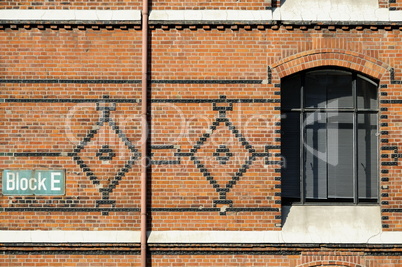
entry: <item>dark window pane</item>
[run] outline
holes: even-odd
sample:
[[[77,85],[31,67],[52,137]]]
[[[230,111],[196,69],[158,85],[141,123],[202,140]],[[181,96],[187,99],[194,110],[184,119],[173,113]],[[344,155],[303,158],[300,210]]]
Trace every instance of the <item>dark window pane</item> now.
[[[352,77],[351,73],[342,71],[314,71],[306,74],[305,83],[305,90],[306,108],[353,108],[352,85]]]
[[[281,101],[282,109],[300,108],[300,104],[301,82],[301,76],[298,74],[285,79],[282,83],[281,97]]]
[[[282,155],[284,158],[284,163],[282,171],[282,192],[283,197],[294,198],[300,198],[300,113],[284,113],[282,116],[281,126],[282,124],[282,133],[281,138],[282,142],[287,145],[282,146]]]
[[[326,76],[321,74],[323,72],[318,72],[314,73],[307,73],[305,77],[305,88],[304,86],[305,94],[305,108],[325,108],[327,99],[327,83]]]
[[[327,77],[328,85],[327,89],[328,101],[327,108],[353,108],[352,83],[352,77],[351,73],[343,72],[330,73]]]
[[[328,145],[328,198],[348,198],[353,199],[353,130],[353,113],[334,113],[328,113],[327,133]]]
[[[377,178],[378,174],[377,167],[377,151],[378,147],[377,140],[378,140],[376,135],[377,131],[377,114],[358,114],[358,181],[359,199],[375,199],[378,197]]]
[[[305,137],[304,149],[305,151],[305,167],[306,199],[327,199],[327,142],[326,113],[320,113],[316,112],[314,113],[307,113],[304,121]]]
[[[372,81],[366,78],[359,75],[357,77],[357,107],[360,109],[378,109],[377,92],[377,84],[376,84]]]

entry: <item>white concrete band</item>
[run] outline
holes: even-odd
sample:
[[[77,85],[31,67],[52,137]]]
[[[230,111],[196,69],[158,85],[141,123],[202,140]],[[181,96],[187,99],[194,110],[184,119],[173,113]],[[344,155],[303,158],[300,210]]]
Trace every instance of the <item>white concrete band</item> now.
[[[149,232],[149,243],[279,243],[284,244],[303,243],[372,244],[402,244],[402,232],[382,231],[380,206],[283,206],[283,215],[285,222],[281,231],[153,231]],[[127,243],[138,243],[140,239],[140,231],[66,231],[57,230],[53,231],[0,231],[0,243]]]
[[[287,0],[282,4],[281,8],[275,9],[273,13],[273,19],[283,21],[313,21],[344,22],[391,22],[402,21],[402,11],[391,11],[387,8],[378,8],[378,0],[308,0]]]
[[[140,239],[140,231],[63,231],[59,230],[47,231],[42,231],[0,231],[0,242],[9,243],[139,243]]]
[[[322,239],[318,240],[312,236],[305,235],[294,236],[283,231],[153,231],[149,233],[149,243],[171,243],[185,243],[206,244],[211,243],[234,244],[242,243],[291,244],[307,243],[310,244],[328,244],[332,243],[341,244],[402,244],[402,232],[380,232],[375,235],[364,238],[352,240],[345,235],[343,240],[341,236],[335,240]],[[101,243],[140,243],[140,231],[0,231],[0,243]]]
[[[305,5],[305,1],[287,0],[283,7],[272,10],[154,10],[150,12],[150,22],[195,22],[199,23],[206,22],[227,22],[272,23],[278,21],[286,22],[288,21],[311,22],[359,22],[363,23],[368,22],[402,22],[402,11],[391,11],[386,8],[375,8],[371,9],[364,5],[361,8],[357,6],[348,7],[342,6],[323,5],[327,0],[314,8],[310,9]],[[0,11],[0,21],[46,21],[53,22],[62,21],[112,21],[130,21],[141,22],[141,12],[138,10],[9,10],[5,9]],[[294,5],[287,5],[291,1],[296,1]]]
[[[320,241],[309,235],[294,237],[290,234],[283,231],[158,231],[154,232],[151,232],[149,238],[149,243],[230,243],[246,243],[285,244],[364,244],[401,244],[402,236],[402,232],[381,232],[366,238],[352,240],[352,238],[345,236],[332,240],[327,239],[324,237]]]
[[[141,21],[141,12],[138,10],[39,10],[37,9],[33,10],[29,10],[13,9],[9,10],[5,9],[6,10],[0,10],[0,20],[7,21]]]

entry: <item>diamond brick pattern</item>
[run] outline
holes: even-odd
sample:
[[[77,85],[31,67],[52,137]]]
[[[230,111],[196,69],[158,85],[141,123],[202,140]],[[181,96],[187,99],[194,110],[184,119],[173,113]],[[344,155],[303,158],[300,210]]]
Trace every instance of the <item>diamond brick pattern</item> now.
[[[118,186],[120,181],[132,167],[139,155],[137,150],[110,116],[110,112],[115,110],[115,104],[111,105],[102,105],[98,103],[96,108],[101,114],[99,120],[77,146],[74,150],[73,157],[76,163],[90,180],[95,184],[100,185],[99,191],[102,195],[102,199],[97,201],[96,205],[115,205],[115,200],[109,200],[109,194]]]

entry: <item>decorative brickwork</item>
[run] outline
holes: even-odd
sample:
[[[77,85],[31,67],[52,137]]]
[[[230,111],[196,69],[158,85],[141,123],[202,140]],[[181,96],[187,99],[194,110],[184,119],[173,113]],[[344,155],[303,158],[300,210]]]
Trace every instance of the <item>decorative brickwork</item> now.
[[[393,73],[394,71],[389,65],[376,59],[361,53],[352,52],[347,50],[333,49],[318,49],[316,50],[311,50],[296,54],[286,58],[272,65],[271,68],[276,70],[281,78],[292,74],[301,71],[311,68],[315,68],[323,66],[332,66],[341,67],[354,70],[357,70],[369,76],[382,81],[386,84],[395,82]],[[388,81],[383,79],[383,75],[387,75]]]
[[[402,10],[402,2],[399,0],[389,0],[389,10]]]
[[[402,246],[397,242],[385,244],[370,243],[371,237],[363,244],[287,243],[284,236],[275,235],[283,231],[286,217],[283,213],[281,168],[286,162],[281,153],[281,79],[298,72],[321,67],[353,70],[370,77],[378,83],[379,123],[379,200],[374,205],[381,207],[381,234],[402,232],[401,130],[402,100],[402,46],[400,22],[346,22],[290,23],[272,20],[264,22],[239,21],[212,23],[207,21],[175,22],[152,22],[149,27],[148,112],[148,155],[142,155],[141,68],[141,48],[142,28],[139,22],[94,22],[72,21],[64,23],[31,21],[22,23],[11,21],[0,25],[1,60],[0,69],[0,179],[4,170],[65,170],[67,192],[62,196],[0,195],[0,231],[46,231],[42,243],[14,241],[0,245],[0,266],[109,266],[140,266],[140,247],[136,238],[126,243],[108,239],[106,231],[140,231],[141,159],[146,157],[148,175],[147,224],[150,238],[148,261],[151,266],[341,266],[345,267],[380,266],[401,266]],[[152,1],[152,10],[202,9],[241,10],[263,10],[280,7],[280,1],[206,1],[174,2]],[[130,1],[63,2],[57,1],[5,1],[0,8],[43,9],[140,9],[142,3]],[[68,231],[99,232],[99,243],[92,241],[62,242],[58,238],[68,239]],[[203,235],[212,231],[226,233],[220,242],[198,242],[193,235]],[[261,234],[261,242],[235,241],[237,233]],[[388,0],[378,2],[381,8],[398,9],[402,3]],[[176,234],[184,234],[188,240],[169,241]]]
[[[276,210],[280,208],[278,194],[281,190],[275,186],[278,182],[264,178],[278,176],[279,158],[272,157],[280,152],[279,148],[266,150],[267,145],[274,147],[279,144],[276,121],[279,115],[278,89],[280,78],[308,68],[330,65],[358,70],[381,81],[381,87],[383,150],[388,145],[399,147],[395,141],[399,133],[390,131],[390,126],[394,120],[388,110],[400,100],[393,97],[401,79],[396,58],[381,56],[384,50],[377,50],[378,45],[370,41],[381,33],[369,30],[358,31],[296,30],[243,30],[181,31],[156,29],[152,33],[154,45],[164,51],[172,51],[169,55],[155,50],[153,57],[151,129],[153,174],[152,187],[163,189],[153,201],[153,208],[165,210],[168,206],[179,210],[200,207],[215,209],[213,205],[217,191],[229,206],[227,210]],[[107,199],[117,190],[132,190],[138,168],[135,158],[122,160],[121,170],[107,170],[102,176],[107,186],[97,189],[91,184],[101,182],[94,167],[88,167],[83,158],[85,153],[93,153],[93,158],[103,164],[97,155],[102,146],[95,146],[93,152],[85,152],[85,144],[90,144],[97,134],[100,126],[107,125],[103,134],[115,142],[112,161],[119,157],[119,149],[136,156],[139,138],[138,113],[138,84],[139,72],[132,63],[139,49],[129,45],[131,38],[136,38],[138,32],[131,30],[122,35],[122,30],[79,31],[17,30],[8,29],[2,33],[15,39],[18,49],[31,52],[19,56],[28,59],[29,55],[38,54],[38,59],[25,63],[22,73],[18,64],[12,63],[11,50],[5,50],[4,60],[11,63],[4,74],[2,94],[5,119],[10,127],[20,129],[4,144],[5,168],[67,167],[69,180],[74,186],[68,186],[67,195],[61,199],[71,199],[74,208],[87,208],[91,198],[100,205],[113,204]],[[206,152],[205,143],[219,126],[220,132],[240,145],[229,149],[234,159],[236,149],[248,155],[226,180],[221,180],[200,162],[196,154],[201,152],[221,165],[214,155],[222,142],[210,147],[211,152]],[[165,165],[175,177],[189,182],[187,172],[181,172],[182,168],[193,170],[191,177],[197,177],[197,186],[174,188],[175,195],[169,197],[169,190],[162,185],[168,183]],[[400,211],[399,205],[386,199],[398,194],[398,187],[390,186],[383,195],[385,227],[392,229],[388,213]],[[18,208],[56,208],[50,198],[34,198],[30,201],[13,199]],[[206,39],[193,48],[191,44],[169,48],[166,42],[180,42],[193,39],[198,35]],[[382,158],[383,172],[396,163],[398,151]],[[284,49],[283,45],[269,46],[270,42],[291,43],[295,34],[309,37]],[[265,184],[266,191],[256,195],[247,185],[252,181]],[[63,42],[64,52],[41,54],[49,46],[52,39],[52,48]],[[174,70],[174,76],[167,66],[174,57],[176,66],[193,66]],[[120,196],[115,208],[139,208],[132,203],[128,207]],[[251,51],[240,45],[245,39],[257,42]],[[245,192],[257,200],[259,204],[242,200]],[[394,31],[382,31],[391,41],[398,37]],[[229,40],[234,47],[234,53],[225,52],[225,44]],[[88,61],[81,67],[75,60],[77,54]],[[215,58],[219,66],[206,64],[209,57]],[[114,110],[105,107],[102,112],[100,104],[106,101]],[[95,36],[106,36],[99,44],[94,41]],[[68,36],[79,42],[76,50]],[[113,48],[113,38],[118,38],[120,45]],[[125,53],[131,54],[132,60],[122,60]],[[4,201],[4,209],[9,209],[8,202],[9,196]],[[273,220],[267,229],[273,229],[277,221]],[[16,41],[24,38],[33,40],[28,43]],[[36,40],[31,38],[36,35],[48,37]],[[111,98],[102,98],[106,91]],[[394,181],[388,172],[385,178]],[[279,217],[277,212],[272,214],[272,218]],[[117,52],[117,58],[108,63]],[[13,141],[18,134],[20,142]],[[172,205],[178,199],[182,204]],[[47,140],[38,143],[39,137]],[[243,97],[252,92],[252,97]],[[99,189],[103,195],[99,199]],[[226,161],[225,168],[231,165]],[[264,124],[263,130],[257,128]],[[262,56],[273,54],[268,58]]]

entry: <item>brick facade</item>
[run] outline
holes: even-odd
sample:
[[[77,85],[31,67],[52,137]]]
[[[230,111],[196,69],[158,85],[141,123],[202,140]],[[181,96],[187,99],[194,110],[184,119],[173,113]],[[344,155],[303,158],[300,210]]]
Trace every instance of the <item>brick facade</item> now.
[[[316,67],[333,66],[357,71],[379,81],[380,125],[380,200],[383,232],[402,231],[402,188],[400,158],[402,132],[400,123],[402,82],[401,22],[384,24],[264,24],[155,23],[150,25],[149,62],[149,132],[148,231],[282,231],[281,177],[280,102],[281,79],[294,73]],[[93,231],[140,231],[141,61],[141,27],[129,24],[41,23],[25,23],[5,22],[0,25],[1,58],[0,73],[0,170],[23,170],[64,169],[66,176],[66,194],[62,196],[0,196],[0,230]],[[257,244],[253,245],[235,244],[150,244],[148,260],[152,266],[304,266],[402,266],[400,243],[384,246],[365,244],[361,245]],[[139,266],[139,244],[78,244],[68,243],[20,244],[13,243],[1,245],[0,266]],[[141,2],[73,2],[28,2],[10,1],[1,4],[3,9],[141,9]],[[154,10],[197,9],[239,9],[264,10],[271,7],[271,1],[188,2],[182,3],[153,1],[152,6]],[[402,1],[380,1],[379,7],[400,9]]]
[[[154,254],[149,262],[153,266],[266,266],[307,267],[317,266],[346,267],[361,267],[365,266],[376,267],[393,267],[401,265],[401,260],[399,255],[366,255],[362,252],[353,253],[349,252],[331,253],[333,252],[308,252],[302,253],[298,252],[282,253],[284,252],[277,253],[270,251],[256,254],[242,252],[241,254],[232,252],[215,254],[205,253],[200,253],[192,255],[177,253],[172,254],[160,252]],[[127,250],[110,253],[110,250],[104,253],[97,251],[90,251],[78,256],[76,251],[58,254],[57,252],[37,253],[32,253],[29,255],[22,253],[1,255],[0,260],[1,266],[139,266],[139,256],[134,253]]]
[[[35,1],[31,0],[27,1],[16,0],[14,1],[4,1],[0,7],[0,9],[45,9],[84,10],[89,9],[96,10],[141,9],[142,2],[137,0],[127,1],[116,1],[112,2],[108,1],[65,1]],[[184,2],[176,1],[154,1],[151,3],[154,10],[179,10],[183,9],[190,10],[217,9],[222,10],[222,9],[259,10],[280,7],[282,1],[275,0],[243,1],[231,1],[188,1]],[[393,10],[400,10],[402,5],[399,0],[379,0],[379,7],[384,8],[389,8]]]
[[[14,1],[4,1],[0,7],[0,9],[62,9],[81,10],[90,9],[94,10],[141,9],[142,1],[116,1],[112,2],[108,1],[71,1],[35,1],[31,0],[27,1],[16,0]],[[253,10],[262,10],[272,8],[280,7],[282,1],[276,0],[262,0],[258,1],[188,1],[184,2],[170,1],[152,1],[152,8],[156,10],[169,10],[192,9],[196,10],[209,9],[230,9]],[[379,0],[379,7],[384,8],[389,8],[393,10],[400,10],[402,5],[399,0]]]
[[[78,1],[74,0],[70,1],[64,1],[60,0],[52,1],[37,1],[31,0],[27,1],[15,0],[6,0],[0,7],[0,8],[7,9],[62,9],[81,10],[89,9],[106,10],[129,9],[141,9],[142,5],[142,1],[137,0],[123,1]],[[159,10],[169,10],[192,9],[196,10],[209,9],[231,9],[254,10],[263,10],[271,7],[271,0],[262,0],[254,1],[256,0],[238,1],[234,0],[222,2],[223,1],[203,1],[196,0],[192,1],[154,1],[151,3],[152,9]],[[279,6],[279,4],[274,3],[274,6]]]
[[[390,10],[401,10],[402,8],[402,3],[400,1],[394,0],[389,0],[389,6]]]

